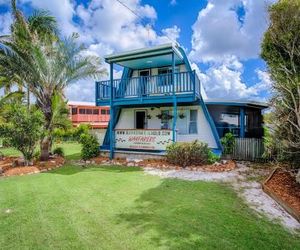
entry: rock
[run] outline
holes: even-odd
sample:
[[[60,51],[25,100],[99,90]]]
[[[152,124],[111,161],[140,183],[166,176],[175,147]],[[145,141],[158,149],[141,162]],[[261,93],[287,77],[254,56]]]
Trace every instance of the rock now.
[[[41,170],[39,171],[41,172],[47,172],[47,169],[43,169]]]
[[[92,162],[88,160],[85,161],[86,164],[90,164]]]
[[[11,213],[13,211],[11,209],[7,209],[6,208],[5,213]]]
[[[216,162],[212,164],[214,165],[212,166],[218,166],[223,165],[221,163],[217,162]]]
[[[132,167],[136,165],[132,162],[128,162],[127,165],[128,167]]]
[[[0,167],[0,175],[4,173],[3,169]]]
[[[296,180],[300,185],[300,170],[299,170],[297,175],[296,176]]]
[[[221,164],[225,165],[225,163],[226,165],[228,161],[226,160],[221,160]]]
[[[91,163],[94,164],[95,164],[95,160],[92,160]]]

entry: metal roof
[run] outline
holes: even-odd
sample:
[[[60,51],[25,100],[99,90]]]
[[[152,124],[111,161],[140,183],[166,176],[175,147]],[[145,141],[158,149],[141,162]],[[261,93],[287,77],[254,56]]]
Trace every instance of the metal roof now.
[[[245,106],[261,108],[261,109],[268,108],[269,106],[268,104],[264,102],[260,102],[251,100],[239,99],[234,100],[234,99],[231,100],[229,99],[213,98],[209,98],[205,100],[205,104],[210,105],[218,105],[237,106]]]
[[[125,52],[108,55],[104,57],[107,63],[114,63],[126,67],[133,68],[133,69],[158,67],[163,66],[170,65],[172,63],[170,54],[174,52],[175,56],[175,63],[178,64],[184,63],[183,56],[179,50],[178,51],[179,45],[177,44],[170,43],[157,46],[127,51]]]

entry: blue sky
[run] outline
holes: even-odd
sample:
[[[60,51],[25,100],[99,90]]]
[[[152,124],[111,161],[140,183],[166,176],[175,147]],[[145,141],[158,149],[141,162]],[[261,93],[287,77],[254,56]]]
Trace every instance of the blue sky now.
[[[263,101],[268,99],[271,82],[264,61],[259,57],[260,51],[260,43],[268,24],[267,6],[275,0],[150,0],[119,0],[139,15],[137,17],[116,0],[18,0],[18,6],[28,15],[35,9],[45,9],[51,12],[57,18],[62,34],[66,36],[76,32],[80,35],[80,42],[84,43],[88,49],[87,53],[99,55],[101,57],[106,54],[170,42],[169,37],[173,40],[177,40],[185,49],[192,64],[193,68],[197,70],[200,79],[209,98],[244,99],[253,99]],[[94,101],[94,80],[85,80],[68,87],[66,93],[69,99],[77,100]],[[10,0],[0,0],[0,34],[8,33],[11,20],[9,9]],[[121,72],[116,68],[115,76],[120,76]]]

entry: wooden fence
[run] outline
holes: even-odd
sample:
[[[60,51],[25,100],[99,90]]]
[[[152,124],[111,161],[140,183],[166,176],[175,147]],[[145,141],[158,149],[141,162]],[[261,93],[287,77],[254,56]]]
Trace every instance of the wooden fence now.
[[[267,161],[268,159],[264,157],[263,158],[264,151],[265,153],[263,139],[249,138],[236,138],[236,140],[235,147],[233,151],[232,158],[236,160],[253,161]]]

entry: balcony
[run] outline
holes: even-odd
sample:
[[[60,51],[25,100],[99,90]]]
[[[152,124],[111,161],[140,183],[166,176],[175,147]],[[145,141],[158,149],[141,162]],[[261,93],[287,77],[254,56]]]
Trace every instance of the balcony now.
[[[172,103],[173,99],[173,93],[172,74],[163,74],[161,75],[134,77],[126,79],[119,79],[113,80],[113,101],[114,105],[146,104],[165,103]],[[194,70],[187,72],[174,73],[174,79],[175,87],[174,89],[177,102],[190,102],[194,101],[198,98],[200,98],[200,82]],[[97,105],[108,105],[110,100],[110,80],[106,81],[96,82],[96,99]]]

